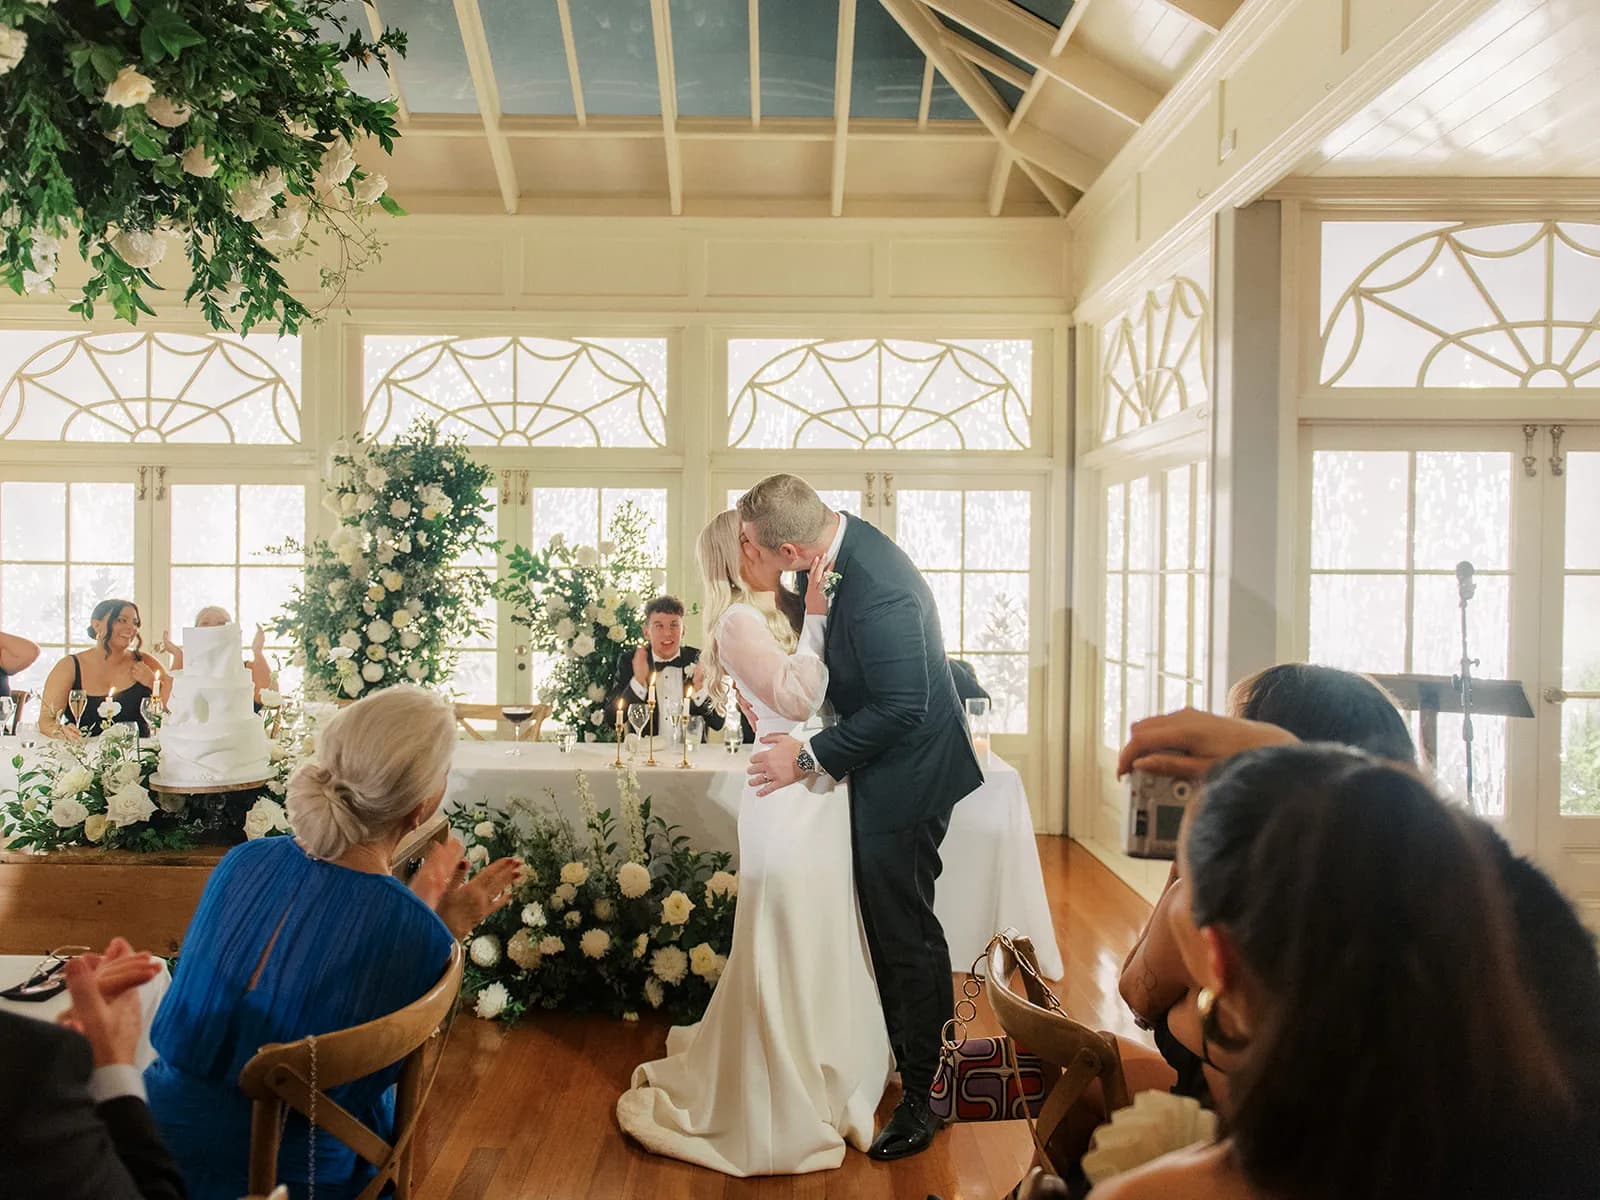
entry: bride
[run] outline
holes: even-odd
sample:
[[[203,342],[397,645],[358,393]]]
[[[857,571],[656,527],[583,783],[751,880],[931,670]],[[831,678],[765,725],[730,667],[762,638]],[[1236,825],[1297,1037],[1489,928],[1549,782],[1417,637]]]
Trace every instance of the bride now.
[[[875,1111],[892,1070],[892,1056],[855,897],[847,784],[824,780],[812,790],[800,782],[762,799],[747,784],[738,817],[740,886],[730,958],[700,1024],[670,1030],[666,1058],[639,1066],[616,1107],[621,1128],[647,1149],[737,1176],[803,1173],[840,1167],[847,1142],[863,1151],[871,1144]],[[709,648],[703,656],[712,696],[725,701],[730,678],[756,713],[761,734],[792,731],[816,713],[826,693],[827,673],[821,657],[826,617],[825,570],[811,571],[800,643],[773,603],[780,584],[743,542],[736,510],[716,516],[701,533],[696,551],[704,575]]]

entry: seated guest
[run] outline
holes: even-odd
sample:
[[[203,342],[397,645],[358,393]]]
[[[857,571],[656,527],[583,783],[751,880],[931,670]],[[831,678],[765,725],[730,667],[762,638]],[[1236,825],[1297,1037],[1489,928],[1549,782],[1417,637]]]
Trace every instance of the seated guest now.
[[[158,689],[163,701],[170,692],[171,680],[156,660],[140,652],[140,611],[132,601],[107,598],[94,608],[87,632],[95,644],[94,649],[77,652],[59,661],[51,670],[44,685],[38,729],[46,737],[76,740],[103,732],[112,723],[136,724],[141,736],[149,736],[149,728],[140,711],[142,701]],[[74,716],[70,708],[70,694],[77,689],[87,694],[82,716]],[[111,697],[119,709],[109,721],[100,715],[101,705]]]
[[[959,699],[964,703],[970,699],[991,699],[990,694],[980,685],[974,668],[965,661],[951,657],[949,660],[952,676]]]
[[[260,1047],[343,1029],[389,1014],[416,1000],[439,979],[453,943],[506,901],[521,864],[503,858],[461,885],[461,844],[454,840],[431,851],[409,888],[390,874],[389,863],[401,840],[433,815],[441,803],[456,738],[453,708],[433,692],[397,685],[345,707],[324,727],[315,759],[299,767],[288,784],[287,807],[295,835],[252,841],[231,850],[213,871],[184,940],[179,970],[159,1009],[150,1036],[159,1058],[145,1072],[152,1109],[198,1200],[235,1200],[245,1194],[252,1105],[238,1088],[239,1073]],[[355,1196],[373,1172],[336,1138],[323,1132],[315,1138],[315,1195],[326,1198]],[[332,1090],[338,1103],[385,1137],[392,1127],[397,1066]],[[309,1178],[307,1123],[292,1115],[284,1132],[278,1176],[300,1194]]]
[[[67,962],[65,975],[73,1006],[58,1025],[10,1012],[0,1012],[0,1197],[48,1197],[55,1200],[178,1200],[186,1195],[183,1180],[151,1120],[141,1077],[134,1065],[143,1027],[141,986],[160,971],[160,964],[148,954],[135,954],[125,940],[117,938],[103,955],[87,955]]]
[[[40,653],[38,645],[22,637],[0,631],[0,696],[11,695],[10,677],[23,671],[36,661]]]
[[[657,708],[648,730],[660,735],[662,708],[681,704],[690,683],[696,691],[689,715],[705,719],[706,729],[722,729],[724,718],[703,692],[704,669],[700,662],[700,649],[682,643],[684,607],[681,601],[671,596],[660,596],[650,601],[645,608],[645,643],[618,656],[612,686],[606,698],[608,718],[613,720],[619,701],[628,706],[647,703],[652,678],[656,686]]]
[[[255,689],[255,701],[259,707],[261,692],[275,688],[274,673],[264,651],[266,636],[264,627],[258,625],[251,643],[251,657],[244,662],[251,674]],[[230,623],[233,619],[226,609],[219,606],[207,606],[198,612],[194,620],[194,628],[219,627]],[[164,631],[162,639],[154,648],[159,652],[169,652],[172,672],[183,670],[184,658],[182,645],[173,642],[169,631]]]
[[[1413,769],[1333,746],[1282,746],[1237,756],[1216,769],[1184,820],[1178,855],[1185,899],[1170,915],[1181,956],[1202,988],[1197,1005],[1202,1058],[1226,1058],[1231,1082],[1226,1137],[1213,1145],[1178,1152],[1097,1185],[1095,1200],[1505,1200],[1553,1200],[1594,1195],[1600,1160],[1594,1117],[1520,960],[1514,900],[1496,866],[1495,842],[1487,825],[1441,800]]]

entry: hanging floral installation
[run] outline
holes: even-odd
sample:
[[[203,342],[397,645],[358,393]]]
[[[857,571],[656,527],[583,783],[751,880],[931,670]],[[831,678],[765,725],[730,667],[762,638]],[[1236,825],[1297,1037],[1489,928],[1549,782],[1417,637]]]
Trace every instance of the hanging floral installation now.
[[[321,305],[339,302],[349,274],[375,258],[380,248],[368,221],[374,207],[399,215],[383,177],[357,166],[354,147],[369,137],[389,153],[396,135],[394,102],[369,99],[351,90],[345,71],[383,69],[390,53],[404,55],[404,33],[386,30],[374,40],[352,27],[334,0],[0,0],[0,235],[0,281],[18,293],[52,290],[62,241],[75,235],[89,274],[71,310],[89,319],[102,301],[126,322],[152,312],[143,291],[159,288],[148,273],[171,255],[185,256],[192,276],[185,295],[217,330],[269,325],[290,333],[316,314],[288,289],[277,260],[324,247]]]
[[[355,699],[397,682],[441,687],[450,681],[458,645],[483,629],[482,612],[493,588],[488,571],[458,562],[494,552],[493,506],[484,493],[492,473],[474,461],[460,441],[441,437],[435,425],[418,421],[399,440],[379,445],[360,439],[334,445],[324,505],[341,520],[334,534],[305,548],[306,573],[273,628],[297,644],[293,662],[304,667],[307,693],[317,699]]]

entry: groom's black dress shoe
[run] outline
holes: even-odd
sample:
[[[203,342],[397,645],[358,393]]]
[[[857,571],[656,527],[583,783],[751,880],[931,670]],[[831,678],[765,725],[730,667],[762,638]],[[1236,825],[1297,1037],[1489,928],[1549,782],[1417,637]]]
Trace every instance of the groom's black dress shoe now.
[[[919,1153],[930,1146],[942,1123],[931,1111],[926,1097],[908,1095],[902,1098],[891,1119],[874,1141],[868,1152],[870,1158],[879,1161],[892,1161]]]

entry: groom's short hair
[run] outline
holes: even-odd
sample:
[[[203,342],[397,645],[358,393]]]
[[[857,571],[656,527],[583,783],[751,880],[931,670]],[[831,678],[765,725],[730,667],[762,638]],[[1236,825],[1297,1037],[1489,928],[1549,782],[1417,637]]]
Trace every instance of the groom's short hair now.
[[[740,519],[753,525],[756,541],[765,548],[773,551],[785,544],[804,545],[816,541],[826,526],[829,511],[812,487],[801,478],[788,474],[776,474],[763,479],[741,497],[738,504]]]

